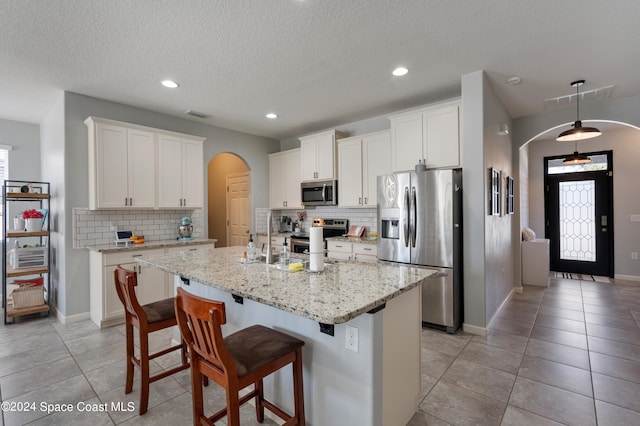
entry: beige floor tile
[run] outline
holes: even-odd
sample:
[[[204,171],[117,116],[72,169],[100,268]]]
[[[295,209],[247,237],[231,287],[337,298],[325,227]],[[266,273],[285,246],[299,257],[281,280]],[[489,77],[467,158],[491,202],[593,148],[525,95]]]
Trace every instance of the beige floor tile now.
[[[571,302],[562,300],[550,299],[543,299],[543,300],[540,306],[542,307],[546,306],[547,307],[552,307],[556,308],[576,311],[580,312],[584,311],[582,302]]]
[[[627,330],[638,331],[639,329],[637,322],[633,319],[602,315],[591,313],[585,313],[585,321],[591,324],[595,324]]]
[[[522,377],[584,395],[588,397],[593,397],[590,372],[586,370],[532,356],[526,355],[523,359],[518,373],[518,377]]]
[[[52,343],[46,346],[36,349],[32,348],[27,351],[23,351],[23,347],[17,348],[7,345],[9,352],[13,351],[14,353],[10,353],[0,358],[0,377],[8,375],[29,369],[35,366],[59,360],[70,356],[66,347],[58,337],[57,340],[52,338]]]
[[[636,330],[630,330],[622,329],[595,324],[591,324],[587,323],[587,333],[589,336],[593,336],[630,344],[640,345],[640,329]]]
[[[94,409],[98,410],[105,405],[97,398],[92,398],[81,402],[82,405],[74,404],[74,410],[70,412],[62,412],[54,413],[39,419],[29,424],[31,426],[65,426],[77,425],[108,426],[115,424],[106,411],[93,411]]]
[[[586,334],[585,323],[581,321],[577,321],[568,319],[551,316],[542,315],[538,315],[535,321],[535,325],[563,330],[581,334]]]
[[[582,295],[575,294],[561,293],[546,293],[542,299],[542,303],[548,304],[545,302],[554,301],[561,301],[577,303],[582,303],[583,301]]]
[[[8,399],[20,395],[81,375],[81,372],[77,365],[70,355],[66,357],[55,361],[36,365],[32,368],[15,373],[4,377],[0,379],[1,393],[3,399]]]
[[[584,313],[593,313],[601,315],[614,316],[622,318],[626,318],[630,319],[632,317],[628,308],[616,308],[598,305],[594,305],[584,304]]]
[[[527,337],[530,335],[533,323],[527,323],[505,319],[498,317],[492,321],[491,325],[491,329],[500,331],[506,333]]]
[[[443,376],[442,380],[495,399],[507,402],[516,376],[512,374],[479,364],[458,359],[452,365]]]
[[[182,393],[174,398],[163,403],[155,407],[142,416],[135,416],[119,424],[127,426],[138,426],[179,425],[188,425],[193,424],[192,416],[191,395],[187,393]]]
[[[588,336],[589,350],[591,352],[595,352],[609,355],[640,363],[640,347],[637,345],[619,342],[592,336]]]
[[[458,358],[459,359],[472,362],[491,367],[514,374],[518,371],[523,354],[495,347],[472,342],[466,347]]]
[[[593,399],[579,394],[524,378],[518,377],[516,380],[513,391],[511,395],[509,403],[527,411],[546,417],[565,424],[586,425],[596,425]]]
[[[533,304],[520,301],[516,300],[510,300],[505,304],[504,309],[518,310],[522,312],[532,313],[536,313],[539,307],[538,304]]]
[[[427,328],[422,329],[421,345],[423,348],[443,353],[448,355],[457,356],[464,348],[472,338],[474,336],[467,333],[459,332],[455,334],[449,334],[438,330],[434,330]]]
[[[445,422],[435,417],[421,411],[417,411],[406,426],[446,426],[451,424],[446,422]]]
[[[501,426],[560,426],[562,424],[541,416],[521,409],[511,405],[508,405],[502,420]]]
[[[509,308],[505,308],[500,311],[498,317],[504,319],[521,322],[528,324],[533,324],[535,321],[538,312],[523,312],[516,308],[510,307]]]
[[[519,336],[494,330],[489,330],[486,336],[481,336],[477,335],[473,337],[471,341],[475,343],[483,344],[513,351],[513,352],[524,353],[527,346],[528,338],[523,336]]]
[[[534,326],[531,333],[530,338],[562,344],[585,350],[587,349],[587,341],[585,335],[546,327]]]
[[[591,370],[595,372],[630,381],[640,384],[640,363],[638,362],[623,359],[600,353],[590,352]],[[640,347],[638,349],[640,352]]]
[[[601,401],[595,401],[598,424],[603,426],[610,425],[640,425],[640,412],[631,410]]]
[[[428,349],[422,348],[422,372],[436,378],[440,378],[451,364],[456,357]]]
[[[640,384],[597,373],[593,372],[592,377],[593,386],[595,399],[640,412],[640,398],[637,397],[640,395]]]
[[[580,311],[567,310],[565,309],[547,306],[541,306],[538,312],[539,315],[544,315],[557,317],[564,318],[572,320],[580,321],[584,321],[584,313]]]
[[[533,339],[529,339],[525,354],[526,353],[528,355],[560,363],[583,369],[588,371],[590,368],[590,363],[588,353],[588,351],[560,344]]]
[[[418,408],[424,412],[455,425],[499,425],[506,406],[505,402],[496,400],[480,394],[443,381],[440,381],[423,401]]]

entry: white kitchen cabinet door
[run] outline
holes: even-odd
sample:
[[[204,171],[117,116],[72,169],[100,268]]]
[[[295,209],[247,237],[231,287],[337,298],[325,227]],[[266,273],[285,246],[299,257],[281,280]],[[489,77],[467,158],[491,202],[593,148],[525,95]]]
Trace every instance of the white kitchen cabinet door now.
[[[300,149],[294,149],[269,155],[269,206],[273,209],[294,209],[301,208],[300,184],[301,180],[301,166]]]
[[[337,175],[336,148],[336,140],[346,137],[345,133],[334,130],[325,132],[300,138],[301,146],[301,152],[302,180],[305,181],[335,179]]]
[[[286,178],[287,154],[281,153],[278,153],[269,155],[269,207],[273,209],[278,209],[286,207],[287,189]]]
[[[423,121],[425,140],[425,156],[428,168],[435,168],[458,167],[460,163],[459,156],[459,110],[457,105],[424,113],[423,117]]]
[[[180,137],[165,135],[160,135],[158,139],[158,207],[167,208],[177,208],[181,207],[182,191],[182,143]]]
[[[338,201],[340,207],[361,207],[363,203],[362,187],[363,173],[362,148],[362,139],[358,137],[342,139],[338,144]]]
[[[90,209],[111,208],[125,208],[128,204],[128,153],[127,128],[106,124],[96,123],[95,128],[94,142],[90,140],[90,153],[89,168],[90,176],[90,190],[94,190],[90,197]]]
[[[392,146],[391,161],[392,159],[392,171],[395,172],[413,170],[419,159],[423,159],[423,127],[422,114],[418,112],[417,113],[390,118],[392,136],[391,140]]]
[[[202,208],[204,205],[204,175],[203,152],[203,143],[199,141],[183,139],[182,144],[182,189],[183,207],[196,208]]]
[[[150,303],[173,296],[168,291],[166,278],[167,274],[163,271],[155,268],[143,266],[136,264],[138,284],[138,288],[136,290],[136,295],[141,305]]]
[[[103,322],[115,318],[123,317],[125,313],[124,311],[124,307],[118,296],[115,285],[114,272],[117,266],[113,265],[103,267],[102,290],[103,293],[102,298],[102,314],[99,319]],[[132,263],[121,264],[123,268],[131,270],[138,264]],[[98,323],[101,328],[103,324]],[[97,296],[90,295],[92,298]],[[92,314],[92,319],[95,321]]]
[[[383,131],[364,136],[362,142],[362,206],[367,207],[377,207],[377,176],[390,174],[392,172],[391,167],[391,137],[389,131]]]
[[[366,262],[377,262],[377,247],[375,244],[363,243],[352,243],[353,251],[353,257],[355,261]]]
[[[155,142],[153,133],[135,129],[127,129],[128,149],[128,191],[129,201],[128,206],[134,208],[155,208],[156,202],[156,179]]]
[[[171,135],[159,135],[158,142],[158,208],[199,208],[203,207],[204,169],[203,160],[202,141],[190,140]]]

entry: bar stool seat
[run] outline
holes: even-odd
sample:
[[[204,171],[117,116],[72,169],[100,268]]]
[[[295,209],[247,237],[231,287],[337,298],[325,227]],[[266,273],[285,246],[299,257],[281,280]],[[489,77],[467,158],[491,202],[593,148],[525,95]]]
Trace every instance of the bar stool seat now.
[[[187,343],[191,357],[191,370],[194,425],[212,424],[226,415],[228,426],[239,426],[239,407],[255,397],[256,419],[261,423],[264,419],[264,407],[285,420],[285,425],[305,425],[302,374],[302,351],[303,341],[287,334],[259,325],[254,325],[238,331],[223,339],[220,325],[226,323],[225,305],[221,302],[213,301],[195,296],[179,287],[175,302],[177,320],[183,338]],[[295,414],[291,416],[264,398],[263,391],[263,378],[290,364],[293,368],[293,385]],[[205,416],[203,409],[202,375],[213,380],[226,389],[227,407],[210,416]],[[254,390],[240,398],[239,391],[254,383]]]
[[[177,325],[174,303],[174,298],[170,298],[143,305],[140,305],[135,293],[135,288],[137,284],[137,275],[135,271],[127,270],[118,265],[114,272],[115,283],[118,296],[125,308],[126,370],[125,395],[133,390],[133,380],[134,366],[140,370],[141,382],[139,412],[140,416],[148,411],[149,384],[175,373],[189,368],[187,348],[184,342],[154,353],[149,353],[149,334],[153,332],[168,328]],[[150,372],[149,361],[176,350],[181,350],[181,364],[177,366],[152,376]],[[133,328],[138,328],[140,346],[139,357],[135,357]]]

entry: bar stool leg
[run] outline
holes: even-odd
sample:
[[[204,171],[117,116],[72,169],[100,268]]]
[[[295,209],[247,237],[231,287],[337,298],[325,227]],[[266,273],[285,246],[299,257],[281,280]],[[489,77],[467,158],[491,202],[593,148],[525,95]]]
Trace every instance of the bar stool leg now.
[[[256,397],[255,396],[256,415],[257,421],[261,424],[264,420],[264,406],[263,402],[264,398],[263,387],[263,380],[261,379],[255,383]]]
[[[299,426],[304,426],[305,424],[304,402],[303,381],[302,349],[298,348],[296,351],[296,358],[293,364],[294,395],[295,413],[295,417],[297,418]]]
[[[196,365],[195,364],[199,361],[195,360],[192,354],[191,365],[192,395],[193,403],[192,402],[193,410],[193,418],[194,426],[198,426],[202,424],[200,419],[204,416],[202,378],[203,377]]]
[[[140,346],[140,356],[141,382],[140,405],[139,415],[142,415],[146,413],[148,408],[149,386],[149,358],[148,335],[142,332],[139,334]]]
[[[134,358],[134,348],[133,327],[130,323],[126,323],[125,327],[126,343],[126,374],[125,395],[131,392],[133,387],[134,365],[133,356]]]
[[[238,396],[239,389],[232,385],[231,385],[226,388],[227,404],[227,426],[240,426],[239,399],[239,394]]]

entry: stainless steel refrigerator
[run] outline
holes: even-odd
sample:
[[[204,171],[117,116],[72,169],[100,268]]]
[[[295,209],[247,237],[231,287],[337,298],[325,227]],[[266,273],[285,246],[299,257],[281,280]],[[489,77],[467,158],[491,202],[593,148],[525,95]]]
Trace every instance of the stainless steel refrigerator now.
[[[428,279],[422,286],[422,319],[423,323],[445,329],[450,333],[455,332],[462,322],[462,265],[462,169],[447,169],[400,173],[377,177],[378,249],[378,259],[387,261],[421,265],[437,270],[436,274]]]

